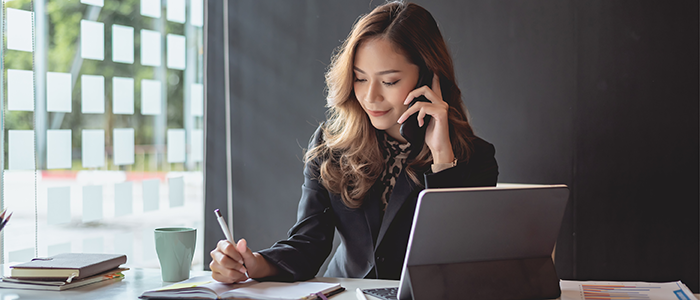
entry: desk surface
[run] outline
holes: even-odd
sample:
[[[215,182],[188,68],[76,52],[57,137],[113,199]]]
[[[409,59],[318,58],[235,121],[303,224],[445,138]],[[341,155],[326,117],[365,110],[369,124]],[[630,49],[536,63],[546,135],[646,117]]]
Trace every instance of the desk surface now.
[[[172,284],[172,282],[162,282],[159,269],[136,269],[129,270],[124,272],[125,278],[119,281],[110,281],[97,283],[73,289],[58,292],[54,291],[21,290],[15,289],[6,289],[0,288],[0,299],[5,300],[46,299],[69,299],[73,300],[88,299],[112,299],[116,300],[131,299],[137,299],[144,291],[153,289]],[[331,300],[356,300],[355,291],[356,288],[396,287],[400,282],[392,280],[349,279],[343,278],[316,278],[312,281],[334,282],[338,282],[348,290],[331,298]],[[204,271],[191,271],[190,276],[208,275],[212,272]],[[379,299],[374,297],[366,297],[369,299]]]
[[[58,292],[54,291],[21,290],[15,289],[6,289],[0,288],[0,299],[5,300],[50,299],[72,299],[70,300],[93,299],[137,299],[144,291],[153,289],[172,284],[172,282],[162,282],[159,269],[138,269],[129,270],[124,272],[125,278],[119,281],[110,281],[97,283],[73,289]],[[316,278],[311,281],[334,282],[339,282],[342,286],[346,288],[346,291],[330,298],[332,300],[356,300],[355,288],[397,287],[399,282],[394,280],[351,279],[343,278]],[[211,274],[211,272],[205,271],[191,271],[190,276],[198,276]],[[379,298],[367,296],[367,299],[374,300]],[[697,293],[695,298],[700,298]]]

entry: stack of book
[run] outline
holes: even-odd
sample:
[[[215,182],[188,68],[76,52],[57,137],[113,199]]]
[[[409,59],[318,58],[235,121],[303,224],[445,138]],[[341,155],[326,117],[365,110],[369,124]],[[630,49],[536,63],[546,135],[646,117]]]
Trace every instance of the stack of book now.
[[[65,253],[46,258],[36,258],[29,262],[11,266],[10,276],[3,277],[0,283],[0,288],[34,289],[39,290],[64,290],[107,280],[118,280],[124,277],[122,272],[129,269],[118,267],[126,262],[126,255],[108,254],[70,253]]]

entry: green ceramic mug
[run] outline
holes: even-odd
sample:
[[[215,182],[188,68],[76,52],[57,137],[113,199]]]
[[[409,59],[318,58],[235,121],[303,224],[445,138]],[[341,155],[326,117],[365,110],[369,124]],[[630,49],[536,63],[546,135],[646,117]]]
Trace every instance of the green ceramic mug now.
[[[164,227],[155,229],[155,242],[156,250],[161,268],[162,280],[170,282],[188,279],[196,243],[196,229],[184,227]]]

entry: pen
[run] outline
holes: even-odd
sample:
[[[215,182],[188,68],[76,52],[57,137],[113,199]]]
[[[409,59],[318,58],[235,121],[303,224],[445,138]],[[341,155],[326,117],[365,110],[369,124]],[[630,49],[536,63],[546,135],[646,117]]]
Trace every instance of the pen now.
[[[327,299],[346,290],[344,287],[339,287],[339,288],[329,292],[326,294],[320,292],[301,298],[304,300],[314,299],[329,300]]]
[[[217,220],[226,238],[230,243],[234,245],[234,248],[236,245],[232,233],[228,230],[228,226],[223,218],[221,213],[219,209],[217,209],[214,211],[217,217]],[[246,267],[245,277],[250,278],[249,274],[248,276],[247,268]],[[243,262],[243,266],[245,267],[245,265]]]
[[[366,296],[364,294],[360,288],[357,288],[356,290],[356,294],[357,300],[367,300]]]

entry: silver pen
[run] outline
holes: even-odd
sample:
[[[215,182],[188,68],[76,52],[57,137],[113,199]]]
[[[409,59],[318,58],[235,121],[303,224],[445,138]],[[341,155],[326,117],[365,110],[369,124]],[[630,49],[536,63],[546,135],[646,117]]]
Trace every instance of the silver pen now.
[[[219,209],[217,209],[214,211],[217,217],[217,220],[226,238],[230,243],[234,245],[235,248],[236,244],[234,241],[233,235],[229,230],[227,225]],[[246,267],[245,277],[250,278],[249,274],[248,276],[247,268],[243,262],[243,266]]]

